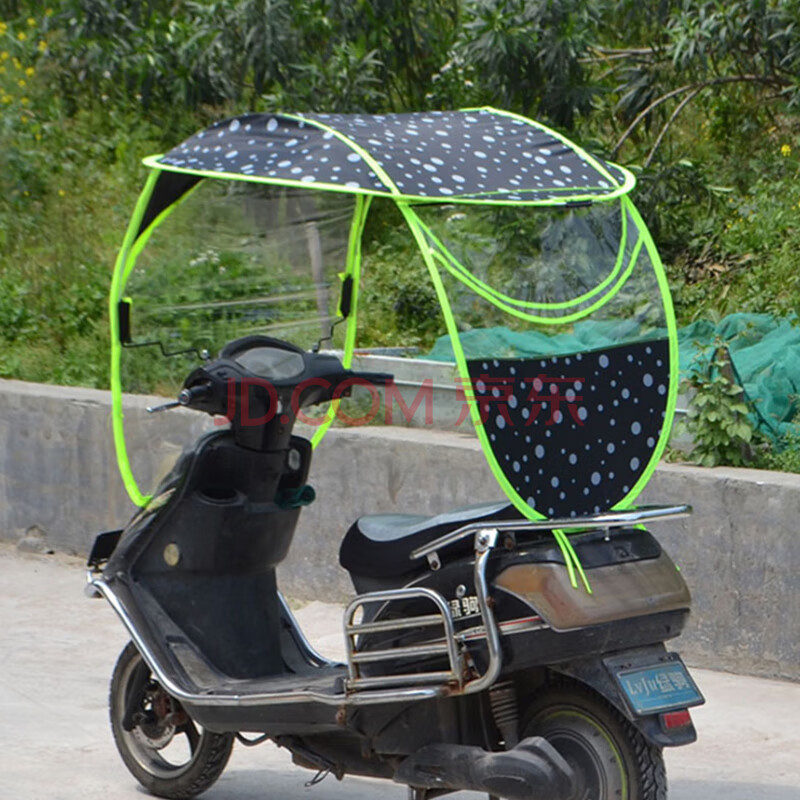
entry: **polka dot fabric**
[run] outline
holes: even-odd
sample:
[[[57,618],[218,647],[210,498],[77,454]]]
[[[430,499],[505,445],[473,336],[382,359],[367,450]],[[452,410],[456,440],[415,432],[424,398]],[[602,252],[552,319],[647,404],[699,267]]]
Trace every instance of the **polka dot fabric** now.
[[[207,173],[218,173],[283,183],[332,187],[345,191],[404,196],[426,200],[467,199],[539,202],[608,195],[624,186],[627,174],[612,165],[587,159],[544,127],[528,120],[510,117],[488,108],[469,112],[459,111],[374,115],[314,114],[290,116],[253,114],[219,122],[197,134],[158,159],[161,165]]]
[[[605,512],[624,498],[646,469],[658,441],[666,411],[669,382],[669,345],[665,339],[546,359],[482,359],[468,362],[470,378],[492,451],[508,481],[523,501],[547,518]]]

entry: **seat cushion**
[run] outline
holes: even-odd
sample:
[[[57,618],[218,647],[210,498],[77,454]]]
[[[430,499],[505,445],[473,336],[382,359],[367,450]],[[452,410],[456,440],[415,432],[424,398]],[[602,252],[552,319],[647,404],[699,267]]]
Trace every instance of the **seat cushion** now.
[[[412,551],[445,534],[471,523],[521,518],[519,512],[506,500],[459,508],[439,515],[429,516],[410,514],[378,514],[361,516],[349,529],[342,542],[340,550],[340,564],[352,574],[378,578],[398,576],[417,571],[428,563],[425,559],[411,560],[410,555]],[[473,548],[473,537],[466,537],[447,548],[448,552],[467,552]]]

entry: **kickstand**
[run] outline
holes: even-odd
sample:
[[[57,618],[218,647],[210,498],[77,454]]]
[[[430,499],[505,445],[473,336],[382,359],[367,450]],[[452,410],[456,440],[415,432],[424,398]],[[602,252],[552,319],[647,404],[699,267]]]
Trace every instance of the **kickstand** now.
[[[408,800],[427,800],[427,790],[423,788],[416,788],[409,786],[408,789]]]
[[[330,769],[325,769],[323,770],[319,770],[314,777],[310,780],[304,783],[304,788],[309,788],[318,784],[322,782],[330,773]]]

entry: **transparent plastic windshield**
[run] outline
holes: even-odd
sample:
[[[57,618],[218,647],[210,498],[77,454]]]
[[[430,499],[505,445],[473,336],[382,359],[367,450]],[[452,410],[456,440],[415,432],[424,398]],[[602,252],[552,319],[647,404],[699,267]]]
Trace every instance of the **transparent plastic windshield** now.
[[[172,394],[180,385],[189,364],[197,361],[197,351],[207,350],[214,356],[228,341],[254,333],[283,338],[305,348],[328,336],[336,314],[340,285],[338,275],[346,265],[348,234],[354,206],[349,196],[260,186],[255,184],[205,180],[154,230],[129,274],[124,294],[132,299],[131,328],[133,343],[158,342],[168,353],[191,350],[182,356],[163,359],[159,347],[125,347],[122,364],[123,388],[128,391]]]
[[[123,297],[130,299],[130,343],[120,348],[121,391],[174,399],[187,375],[202,362],[203,350],[215,357],[226,343],[245,336],[259,334],[289,341],[305,349],[324,339],[323,347],[343,346],[344,325],[331,329],[336,320],[341,284],[339,276],[346,268],[354,202],[352,196],[206,179],[174,206],[151,233],[142,248],[128,257]],[[168,411],[154,416],[145,414],[140,401],[125,400],[125,440],[138,442],[131,450],[136,484],[150,490],[180,452],[179,442],[190,442],[203,427],[212,424],[207,416],[192,412],[191,432],[182,412]],[[170,436],[153,435],[167,427]]]
[[[496,478],[520,512],[539,517],[580,516],[629,506],[646,484],[666,443],[677,389],[677,355],[674,325],[666,277],[649,233],[631,201],[621,200],[574,208],[414,207],[414,213],[430,249],[430,266],[448,322],[448,336],[439,339],[428,357],[457,363],[478,436]]]
[[[464,207],[417,208],[434,251],[434,260],[446,289],[464,351],[467,358],[555,355],[596,349],[647,339],[666,337],[666,313],[656,274],[643,235],[628,203],[604,203],[585,208],[552,209]],[[455,360],[449,338],[440,338],[429,355],[436,360]]]

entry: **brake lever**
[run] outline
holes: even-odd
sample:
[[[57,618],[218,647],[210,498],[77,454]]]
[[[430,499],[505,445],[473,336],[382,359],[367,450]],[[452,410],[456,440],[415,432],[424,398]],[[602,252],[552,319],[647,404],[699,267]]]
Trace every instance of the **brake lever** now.
[[[168,403],[157,406],[151,406],[146,408],[148,413],[157,413],[181,406],[183,404],[177,401],[173,401]]]

